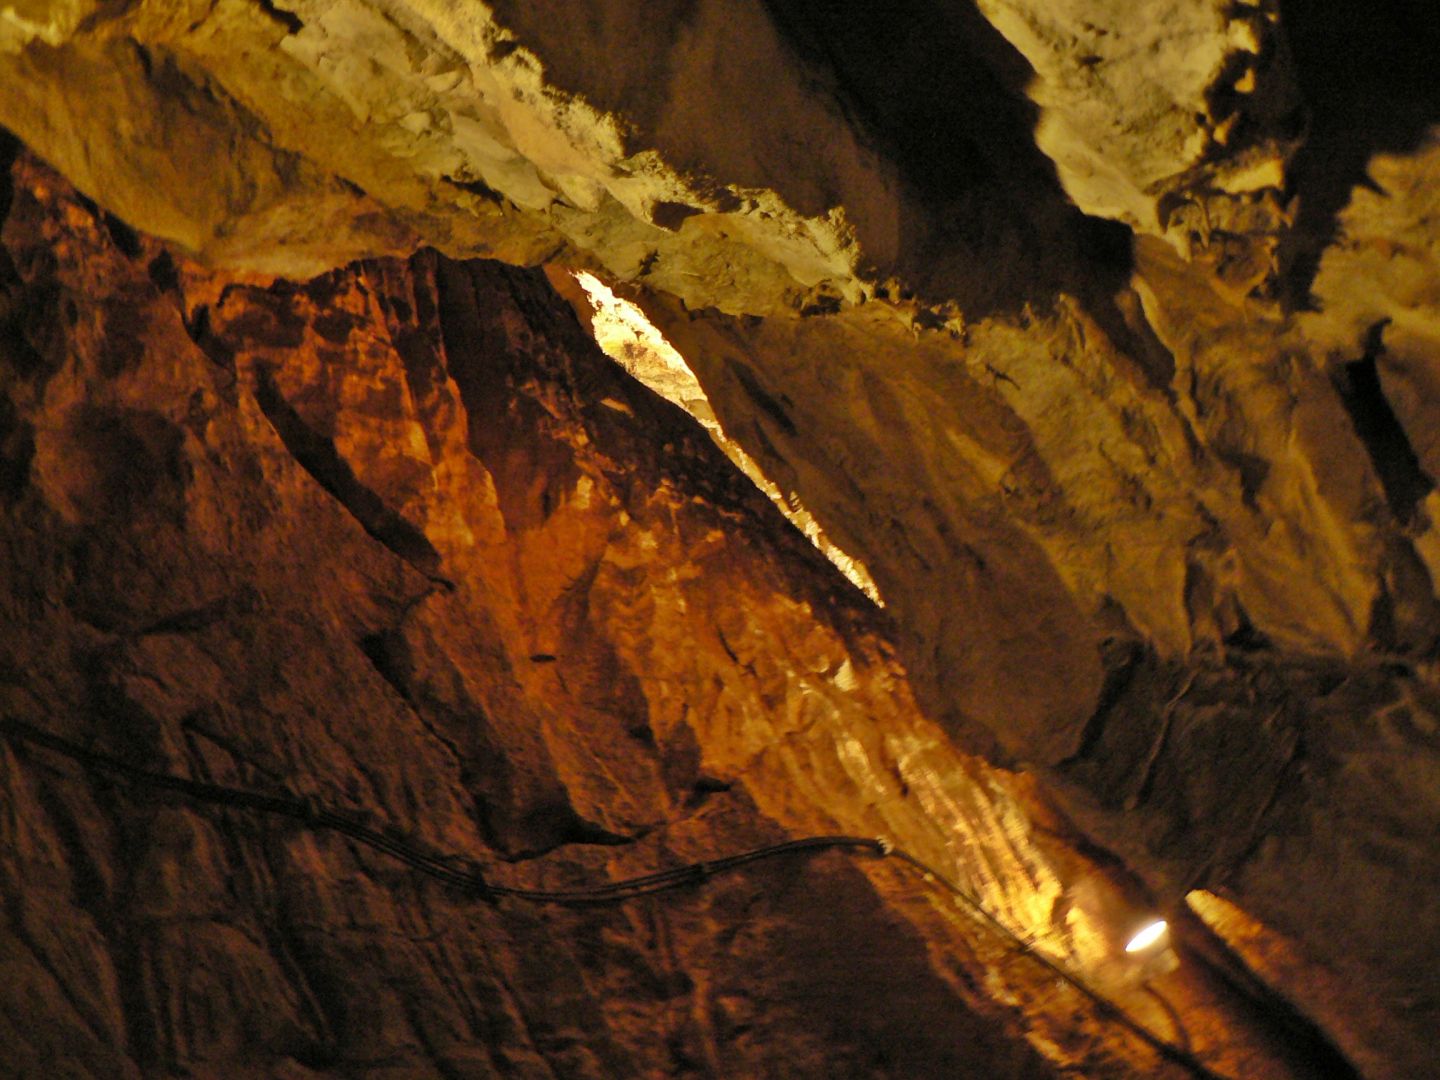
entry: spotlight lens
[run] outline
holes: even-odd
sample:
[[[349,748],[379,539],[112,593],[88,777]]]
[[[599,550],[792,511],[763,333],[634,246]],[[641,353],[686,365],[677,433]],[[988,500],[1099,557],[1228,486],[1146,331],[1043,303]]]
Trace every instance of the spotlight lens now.
[[[1155,920],[1142,928],[1132,937],[1126,947],[1126,953],[1133,953],[1142,951],[1154,944],[1164,935],[1167,929],[1167,922],[1163,920]]]

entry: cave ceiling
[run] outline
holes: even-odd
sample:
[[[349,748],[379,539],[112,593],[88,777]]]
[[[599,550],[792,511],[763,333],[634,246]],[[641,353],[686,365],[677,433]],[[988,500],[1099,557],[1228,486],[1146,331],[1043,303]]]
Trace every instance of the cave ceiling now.
[[[1440,24],[1424,0],[1342,7],[1305,0],[988,0],[803,3],[796,0],[0,0],[0,510],[0,701],[10,718],[171,774],[361,806],[435,848],[488,858],[521,886],[558,888],[820,833],[887,837],[1157,1036],[1148,1041],[899,866],[829,853],[632,908],[513,912],[418,885],[383,859],[295,830],[149,799],[13,739],[0,757],[3,1028],[23,1075],[333,1075],[1426,1076],[1440,1020],[1440,494],[1440,79]],[[673,348],[671,406],[605,357]],[[1172,919],[1163,963],[1125,959],[1124,934],[1150,911]],[[600,332],[596,288],[632,303],[651,329]]]

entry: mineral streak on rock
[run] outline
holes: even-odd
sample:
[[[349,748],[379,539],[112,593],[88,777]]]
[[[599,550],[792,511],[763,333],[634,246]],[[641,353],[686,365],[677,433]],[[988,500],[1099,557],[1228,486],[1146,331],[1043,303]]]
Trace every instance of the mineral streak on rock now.
[[[888,3],[365,0],[12,0],[0,7],[0,122],[30,146],[0,190],[1,695],[8,711],[161,768],[326,797],[540,884],[630,872],[819,829],[885,833],[975,890],[1001,917],[1227,1075],[1419,1076],[1433,1068],[1440,863],[1436,377],[1440,30],[1427,0],[1383,0],[1342,12],[1312,0]],[[88,1075],[371,1072],[476,1074],[1153,1075],[1163,1064],[906,878],[830,855],[626,911],[518,911],[464,905],[372,857],[294,829],[145,799],[8,744],[3,753],[4,1033],[26,1070],[72,1061]],[[692,423],[604,362],[535,266],[591,272],[640,305],[696,375],[715,418],[759,469],[872,573],[887,608],[869,606],[740,478]],[[1146,893],[1169,914],[1183,963],[1145,996],[1111,957]]]

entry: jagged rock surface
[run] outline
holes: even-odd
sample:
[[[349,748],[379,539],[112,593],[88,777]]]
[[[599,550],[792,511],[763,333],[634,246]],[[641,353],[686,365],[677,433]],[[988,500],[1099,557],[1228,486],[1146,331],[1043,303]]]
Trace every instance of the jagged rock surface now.
[[[834,774],[825,798],[856,783],[814,729],[841,725],[871,746],[850,767],[926,770],[927,737],[868,614],[682,419],[609,365],[537,275],[428,258],[366,265],[299,287],[212,279],[68,196],[59,178],[23,161],[4,233],[7,311],[3,693],[6,712],[155,768],[357,808],[434,846],[488,858],[496,875],[533,884],[581,883],[782,838],[825,807],[760,776],[820,784],[791,754]],[[952,1074],[978,1061],[1002,1075],[1048,1075],[1038,1056],[972,1012],[952,978],[930,968],[925,941],[843,858],[764,868],[673,898],[590,912],[496,906],[449,895],[379,857],[289,825],[151,799],[12,746],[4,750],[5,1075],[522,1075]],[[648,449],[658,429],[672,452]],[[880,726],[897,713],[919,726]]]
[[[325,314],[244,273],[311,275],[360,255],[409,254],[415,247],[601,269],[631,288],[694,366],[727,430],[878,580],[915,698],[964,746],[1041,778],[1048,797],[1168,901],[1202,888],[1224,898],[1199,903],[1281,992],[1324,1026],[1368,1076],[1423,1076],[1440,999],[1431,961],[1440,945],[1429,883],[1439,879],[1435,666],[1439,630],[1434,371],[1437,310],[1435,22],[1423,0],[1389,0],[1336,21],[1319,2],[1147,4],[1152,22],[1109,0],[964,5],[758,2],[667,5],[224,0],[186,5],[24,0],[0,17],[0,119],[120,218],[232,272],[233,281],[187,270],[185,320],[211,354],[252,358],[251,404],[355,519],[429,588],[475,526],[458,510],[439,511],[408,454],[463,461],[496,448],[452,431],[445,454],[392,411],[391,391],[341,339],[327,346],[355,378],[284,370],[294,326]],[[116,416],[90,380],[68,388],[74,418],[7,423],[10,449],[6,483],[44,485],[44,501],[72,525],[123,492],[161,516],[180,512],[164,477],[179,444],[163,425]],[[516,808],[558,798],[586,827],[620,835],[653,818],[655,779],[624,764],[609,784],[571,737],[514,719],[555,766],[521,768]],[[491,628],[493,640],[547,652],[563,633],[564,576],[511,554],[530,616]],[[99,369],[124,369],[145,332],[124,302],[93,316]],[[526,467],[486,462],[500,516],[534,514]],[[528,850],[535,824],[512,807],[484,840],[511,854]],[[804,776],[821,805],[839,773],[814,763],[750,789],[753,799]],[[42,317],[16,352],[22,369],[60,348]],[[568,693],[543,670],[524,699],[549,703]],[[587,678],[613,688],[602,648]],[[549,409],[527,406],[522,445]],[[473,573],[507,598],[488,565]],[[454,602],[441,590],[416,610]]]
[[[425,256],[361,264],[302,285],[212,276],[78,198],[49,170],[21,156],[4,226],[4,502],[0,703],[9,716],[151,769],[346,808],[430,846],[481,860],[495,879],[541,887],[581,885],[823,830],[886,834],[955,876],[1017,930],[1045,935],[1054,958],[1103,979],[1134,896],[1078,854],[1024,780],[960,755],[916,710],[882,618],[731,469],[698,428],[604,359],[540,274]],[[1162,1074],[1171,1067],[912,876],[834,855],[764,866],[659,899],[581,911],[456,896],[382,856],[286,820],[198,806],[93,775],[38,747],[7,741],[0,755],[5,1075],[702,1075],[1051,1076],[1060,1065]],[[1190,1035],[1207,1055],[1285,1077],[1293,1052],[1211,976],[1167,976],[1170,996],[1198,1011]]]

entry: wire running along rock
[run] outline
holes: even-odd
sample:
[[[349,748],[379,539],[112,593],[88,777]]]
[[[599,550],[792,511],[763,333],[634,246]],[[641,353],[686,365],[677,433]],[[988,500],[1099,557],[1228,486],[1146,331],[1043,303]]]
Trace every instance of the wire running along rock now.
[[[72,760],[91,772],[114,776],[143,788],[171,792],[195,802],[291,818],[311,828],[333,831],[406,864],[421,873],[476,898],[574,906],[607,905],[703,883],[744,866],[776,858],[825,850],[864,851],[905,865],[951,893],[975,915],[977,920],[1092,1001],[1102,1016],[1112,1018],[1169,1061],[1206,1080],[1229,1080],[1205,1066],[1194,1054],[1158,1036],[1086,982],[1046,956],[988,911],[975,897],[927,863],[884,838],[834,834],[799,838],[584,888],[564,889],[535,889],[492,883],[469,857],[434,852],[408,838],[403,840],[307,797],[275,796],[141,768],[111,755],[95,751],[11,717],[0,718],[0,734],[14,743],[36,746]]]

